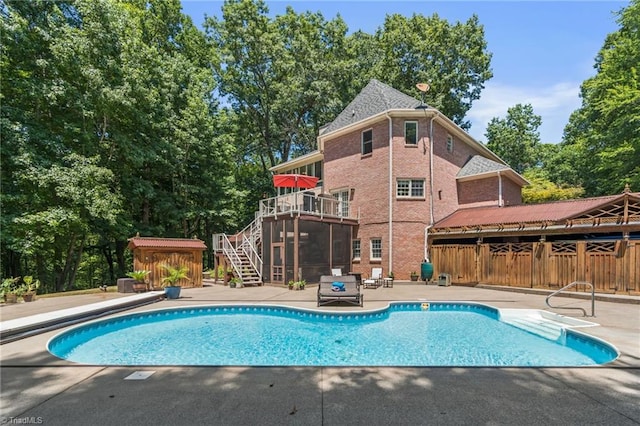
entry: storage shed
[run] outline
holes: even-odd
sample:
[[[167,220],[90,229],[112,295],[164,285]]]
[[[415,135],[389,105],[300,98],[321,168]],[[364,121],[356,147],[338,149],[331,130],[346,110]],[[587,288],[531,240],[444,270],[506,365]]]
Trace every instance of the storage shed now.
[[[179,283],[183,287],[202,287],[203,253],[207,248],[204,242],[198,239],[160,238],[144,237],[137,236],[129,239],[128,247],[133,253],[133,270],[146,270],[151,271],[149,275],[149,282],[152,287],[161,287],[162,279],[166,274],[163,265],[176,267],[184,265],[188,267],[188,275],[190,279]]]

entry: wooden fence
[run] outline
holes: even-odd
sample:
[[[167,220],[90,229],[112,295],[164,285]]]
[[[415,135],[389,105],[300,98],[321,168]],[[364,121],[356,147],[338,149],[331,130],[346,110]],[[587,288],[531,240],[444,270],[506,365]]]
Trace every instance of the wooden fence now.
[[[430,250],[435,276],[441,273],[449,273],[454,284],[474,284],[478,283],[504,286],[557,289],[576,280],[587,281],[593,284],[597,292],[606,293],[640,294],[640,241],[578,241],[573,242],[497,243],[432,245]]]

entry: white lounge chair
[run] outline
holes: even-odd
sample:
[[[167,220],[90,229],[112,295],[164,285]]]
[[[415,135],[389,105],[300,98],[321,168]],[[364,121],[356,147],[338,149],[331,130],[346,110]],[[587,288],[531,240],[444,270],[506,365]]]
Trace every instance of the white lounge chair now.
[[[372,268],[372,272],[370,277],[362,281],[365,288],[369,288],[371,287],[376,288],[380,286],[382,282],[382,268]]]

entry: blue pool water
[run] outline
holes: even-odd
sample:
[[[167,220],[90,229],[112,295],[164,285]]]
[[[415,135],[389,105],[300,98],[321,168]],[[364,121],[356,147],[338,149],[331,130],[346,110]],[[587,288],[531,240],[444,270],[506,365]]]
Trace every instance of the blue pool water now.
[[[487,305],[459,303],[415,303],[394,304],[384,310],[371,313],[343,313],[314,311],[272,306],[214,306],[163,310],[125,316],[83,325],[62,333],[51,340],[48,347],[52,354],[76,363],[105,365],[218,365],[259,366],[582,366],[606,363],[616,358],[618,352],[606,343],[569,330],[556,342],[500,322],[498,310]]]

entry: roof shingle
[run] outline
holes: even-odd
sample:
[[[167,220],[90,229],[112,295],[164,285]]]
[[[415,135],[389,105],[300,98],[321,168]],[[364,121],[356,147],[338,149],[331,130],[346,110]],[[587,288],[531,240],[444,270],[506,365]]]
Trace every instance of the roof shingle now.
[[[420,101],[397,90],[373,78],[343,111],[324,129],[324,133],[328,133],[342,128],[366,119],[380,113],[393,109],[414,109],[423,105]]]
[[[479,175],[487,173],[501,171],[510,169],[505,165],[489,159],[485,157],[479,155],[475,155],[461,168],[457,175],[458,178]]]

